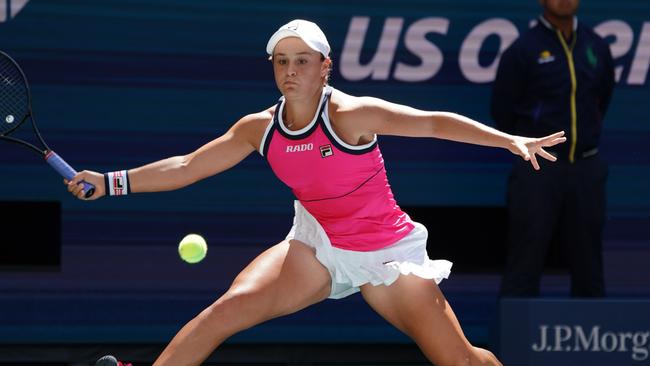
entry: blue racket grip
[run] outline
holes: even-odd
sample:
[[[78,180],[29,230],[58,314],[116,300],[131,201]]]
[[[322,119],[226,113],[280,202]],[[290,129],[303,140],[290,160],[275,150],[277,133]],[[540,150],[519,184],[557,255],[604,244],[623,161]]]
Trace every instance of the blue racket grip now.
[[[64,177],[69,180],[73,178],[77,173],[71,166],[62,159],[59,155],[52,151],[49,151],[45,157],[46,162],[60,174]],[[92,196],[95,191],[95,186],[82,180],[82,182],[80,182],[83,186],[83,190],[86,198]]]

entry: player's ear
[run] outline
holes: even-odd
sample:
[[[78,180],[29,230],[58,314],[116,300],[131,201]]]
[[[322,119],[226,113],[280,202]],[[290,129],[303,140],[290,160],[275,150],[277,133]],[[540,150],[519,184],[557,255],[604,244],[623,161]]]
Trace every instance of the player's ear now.
[[[321,67],[321,77],[326,77],[329,73],[331,68],[331,64],[332,62],[330,58],[331,57],[325,57],[323,61]]]

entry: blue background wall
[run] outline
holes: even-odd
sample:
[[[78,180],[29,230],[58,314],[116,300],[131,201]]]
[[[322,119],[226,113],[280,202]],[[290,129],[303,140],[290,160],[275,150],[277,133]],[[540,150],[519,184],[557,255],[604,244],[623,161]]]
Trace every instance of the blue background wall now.
[[[46,141],[75,168],[107,171],[133,167],[168,156],[187,153],[225,132],[240,116],[271,106],[279,96],[265,52],[267,38],[281,25],[293,18],[306,18],[320,23],[332,45],[335,66],[332,85],[354,95],[371,95],[425,109],[456,111],[492,125],[489,115],[490,81],[472,82],[464,74],[461,55],[471,31],[488,20],[500,17],[522,32],[539,12],[537,1],[416,1],[384,2],[342,1],[252,1],[230,2],[187,0],[30,0],[14,17],[0,16],[0,48],[18,59],[31,81],[35,116]],[[291,223],[292,195],[275,177],[256,153],[234,169],[179,191],[84,202],[70,198],[57,175],[36,156],[4,143],[0,147],[0,200],[58,200],[63,206],[62,266],[60,272],[0,272],[0,340],[7,342],[67,340],[86,341],[125,339],[165,341],[176,328],[225,290],[236,273],[260,251],[283,238]],[[595,27],[617,19],[621,36],[607,38],[613,45],[620,77],[606,121],[601,151],[611,165],[608,192],[609,206],[605,245],[608,287],[614,296],[648,296],[650,277],[646,264],[650,256],[650,125],[645,107],[650,99],[647,64],[650,54],[650,2],[639,0],[591,0],[581,4],[580,20]],[[402,206],[502,206],[511,158],[508,152],[439,141],[380,138],[395,195]],[[349,339],[404,340],[362,305],[359,296],[332,305],[328,302],[302,314],[247,332],[240,340],[290,339],[341,340]],[[386,79],[348,80],[341,71],[344,45],[352,20],[370,18],[361,56],[362,65],[373,59],[386,19],[399,18],[402,22],[397,48]],[[473,340],[485,341],[499,274],[456,275],[443,286]],[[436,75],[415,83],[394,79],[395,64],[419,65],[419,58],[405,46],[404,37],[410,27],[427,16],[448,19],[448,31],[428,34],[426,39],[440,49],[444,58]],[[189,266],[177,259],[176,244],[188,231],[204,233],[210,245],[209,257],[199,265]],[[500,38],[492,35],[479,45],[478,64],[488,68],[499,54]],[[553,291],[565,285],[561,277],[545,284]],[[630,71],[635,64],[643,78],[630,81]],[[319,332],[300,332],[311,325],[320,325]],[[338,316],[341,322],[324,319],[323,314]]]

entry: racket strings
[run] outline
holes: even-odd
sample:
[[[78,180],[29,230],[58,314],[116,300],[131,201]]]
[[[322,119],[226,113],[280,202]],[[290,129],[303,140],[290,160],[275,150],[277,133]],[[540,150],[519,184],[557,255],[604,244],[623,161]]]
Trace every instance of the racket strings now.
[[[27,85],[22,74],[13,62],[2,56],[0,59],[0,134],[4,134],[14,129],[25,117],[29,112],[29,101]]]

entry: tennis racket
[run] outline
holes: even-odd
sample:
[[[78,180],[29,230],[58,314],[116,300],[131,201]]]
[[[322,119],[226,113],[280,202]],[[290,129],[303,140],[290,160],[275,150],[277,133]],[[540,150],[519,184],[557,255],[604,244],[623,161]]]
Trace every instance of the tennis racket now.
[[[58,155],[48,147],[41,135],[34,121],[31,105],[31,95],[26,76],[15,60],[0,50],[0,139],[19,144],[26,147],[42,156],[48,164],[64,177],[69,180],[78,173]],[[41,147],[15,137],[9,136],[29,119],[31,123],[33,131]],[[85,196],[90,198],[96,189],[91,183],[81,182]]]

